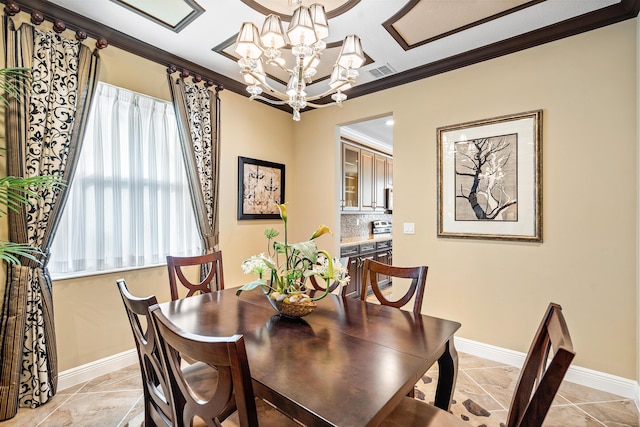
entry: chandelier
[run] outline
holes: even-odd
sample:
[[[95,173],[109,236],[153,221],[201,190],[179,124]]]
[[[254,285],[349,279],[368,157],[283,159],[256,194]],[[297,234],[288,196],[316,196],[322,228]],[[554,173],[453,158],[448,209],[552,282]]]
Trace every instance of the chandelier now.
[[[312,82],[326,46],[324,40],[329,36],[329,28],[324,6],[316,3],[308,7],[300,6],[295,9],[285,34],[279,15],[272,14],[267,16],[259,33],[257,26],[250,22],[243,23],[236,40],[235,51],[240,57],[238,62],[251,99],[259,99],[275,105],[288,104],[293,110],[293,120],[300,121],[300,111],[308,106],[317,108],[340,104],[348,97],[342,92],[353,86],[358,75],[357,69],[364,65],[365,59],[360,39],[357,35],[348,35],[343,42],[339,56],[333,67],[327,90],[320,94],[312,96],[307,96],[306,86]],[[288,82],[285,92],[278,91],[268,83],[264,65],[276,67],[288,73]],[[281,48],[290,49],[294,60],[290,69],[286,65],[286,61],[282,56]],[[331,94],[332,103],[324,104],[316,104],[312,102]],[[260,95],[264,92],[278,99],[266,98]]]

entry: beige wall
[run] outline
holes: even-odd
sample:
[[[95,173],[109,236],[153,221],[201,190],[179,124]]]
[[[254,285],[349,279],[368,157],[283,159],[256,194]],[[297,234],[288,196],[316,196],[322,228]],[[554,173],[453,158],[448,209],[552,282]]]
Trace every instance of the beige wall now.
[[[640,380],[640,241],[639,236],[636,236],[636,281],[637,285],[636,300],[636,323],[637,327],[636,352],[637,371],[638,380]],[[640,112],[640,19],[636,19],[636,104],[637,112]],[[638,184],[638,188],[640,188],[640,149],[636,154],[636,181]],[[636,198],[636,215],[637,227],[640,227],[640,198]],[[640,120],[636,120],[636,146],[640,146]],[[640,235],[640,228],[638,230]]]
[[[457,320],[463,324],[458,336],[524,353],[549,300],[563,305],[577,350],[576,365],[637,380],[636,200],[637,196],[636,163],[636,54],[636,19],[628,21],[347,102],[343,109],[326,109],[305,113],[295,131],[296,162],[315,158],[298,177],[300,182],[314,175],[330,181],[311,195],[299,184],[293,197],[306,218],[333,218],[337,184],[329,179],[338,162],[334,144],[335,125],[392,111],[394,118],[394,265],[426,264],[430,266],[424,312]],[[436,127],[543,108],[543,197],[544,240],[543,244],[437,238],[437,186]],[[415,222],[416,235],[402,235],[402,222]],[[333,152],[334,160],[323,158]]]

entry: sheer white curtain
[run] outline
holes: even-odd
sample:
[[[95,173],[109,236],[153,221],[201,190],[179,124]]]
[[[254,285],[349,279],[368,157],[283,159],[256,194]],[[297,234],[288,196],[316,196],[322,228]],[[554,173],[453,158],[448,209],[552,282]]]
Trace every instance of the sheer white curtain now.
[[[99,83],[71,192],[51,249],[49,269],[53,277],[140,267],[164,263],[167,254],[182,256],[201,254],[201,246],[196,227],[181,153],[174,109],[170,103],[106,84]]]

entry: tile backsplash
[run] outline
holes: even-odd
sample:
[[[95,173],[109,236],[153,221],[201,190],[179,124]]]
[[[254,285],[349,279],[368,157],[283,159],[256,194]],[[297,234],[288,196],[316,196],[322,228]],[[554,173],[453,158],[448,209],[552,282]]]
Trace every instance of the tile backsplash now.
[[[371,223],[376,220],[385,220],[392,221],[392,214],[343,214],[341,217],[341,239],[359,237],[367,237],[371,235]]]

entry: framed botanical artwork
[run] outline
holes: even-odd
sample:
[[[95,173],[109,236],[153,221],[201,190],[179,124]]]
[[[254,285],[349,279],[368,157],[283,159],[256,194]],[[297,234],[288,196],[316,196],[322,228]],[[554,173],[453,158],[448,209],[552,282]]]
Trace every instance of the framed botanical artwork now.
[[[238,208],[237,216],[238,220],[257,219],[280,219],[279,209],[274,205],[284,203],[285,187],[285,164],[276,163],[238,156]]]
[[[438,160],[438,237],[469,238],[542,242],[542,215],[541,156],[542,110],[516,114],[437,128]]]

